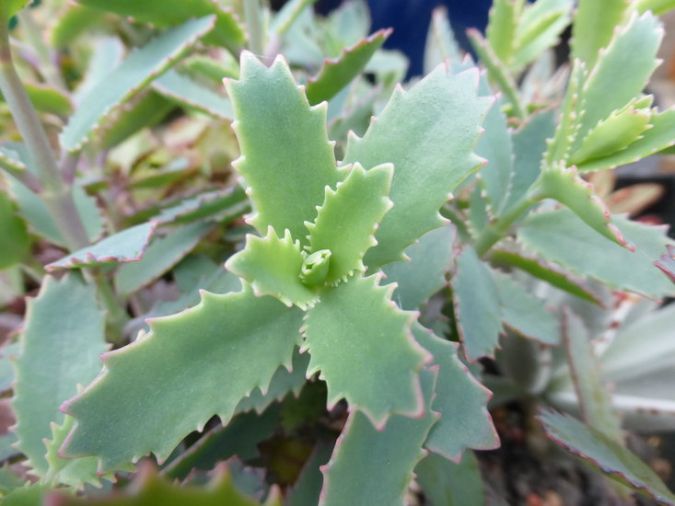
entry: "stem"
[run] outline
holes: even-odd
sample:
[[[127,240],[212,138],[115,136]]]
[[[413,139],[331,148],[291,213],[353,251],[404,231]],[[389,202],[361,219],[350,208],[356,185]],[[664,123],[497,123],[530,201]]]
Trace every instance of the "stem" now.
[[[498,242],[507,235],[513,224],[520,218],[534,205],[543,197],[537,191],[527,194],[512,206],[509,209],[506,213],[484,229],[476,241],[474,247],[478,255],[482,257]],[[536,187],[536,183],[532,187]]]
[[[52,86],[61,90],[67,90],[66,85],[61,74],[55,64],[50,50],[45,43],[41,30],[36,25],[28,9],[23,9],[18,15],[23,30],[30,43],[36,52],[40,65],[39,71],[44,78],[46,82]]]
[[[255,54],[261,57],[263,56],[264,46],[263,15],[260,3],[260,0],[244,0],[244,15],[249,38],[249,49]]]
[[[71,188],[65,184],[61,177],[54,155],[45,131],[27,95],[14,66],[10,47],[5,5],[0,12],[0,88],[21,135],[33,160],[37,174],[43,188],[41,196],[70,250],[74,251],[88,244],[87,235],[74,203]]]

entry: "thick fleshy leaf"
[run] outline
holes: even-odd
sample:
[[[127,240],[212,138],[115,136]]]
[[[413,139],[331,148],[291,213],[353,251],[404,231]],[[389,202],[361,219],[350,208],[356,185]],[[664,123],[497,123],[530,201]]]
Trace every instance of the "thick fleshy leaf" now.
[[[538,181],[538,188],[541,194],[545,197],[554,199],[566,206],[594,230],[599,234],[621,246],[631,249],[632,245],[626,241],[621,232],[612,221],[610,212],[603,200],[594,193],[593,186],[582,179],[574,168],[569,169],[560,166],[556,167],[547,167],[542,173]]]
[[[577,143],[581,142],[591,130],[614,111],[623,107],[642,92],[658,63],[656,56],[664,31],[657,17],[648,12],[640,16],[633,15],[627,23],[616,31],[610,44],[602,53],[596,65],[591,71],[584,86],[584,113],[580,119],[580,128]],[[607,19],[606,13],[601,13],[597,19]],[[593,3],[593,0],[589,0],[585,3]],[[597,30],[594,25],[591,30]],[[606,92],[611,89],[611,93]]]
[[[638,0],[636,7],[640,13],[641,13],[647,10],[651,10],[655,14],[659,15],[664,14],[669,11],[675,8],[675,1],[671,0]]]
[[[251,283],[254,291],[258,295],[272,295],[288,306],[295,305],[305,310],[318,300],[318,294],[301,282],[300,275],[304,260],[299,241],[294,241],[287,228],[284,237],[278,237],[273,227],[269,227],[267,235],[263,238],[248,234],[245,249],[230,257],[226,264],[227,269]]]
[[[0,230],[2,230],[0,237],[0,251],[2,251],[0,258],[0,269],[5,269],[23,260],[29,254],[30,246],[30,240],[25,222],[17,215],[12,202],[7,195],[0,191]]]
[[[555,128],[553,111],[548,110],[531,116],[523,126],[513,134],[514,166],[514,173],[511,178],[508,195],[501,210],[506,211],[524,197],[541,173],[542,165],[542,159],[547,147],[547,140],[553,136]]]
[[[408,310],[416,310],[434,294],[446,286],[446,274],[449,270],[453,254],[453,246],[455,238],[455,229],[450,226],[445,226],[427,233],[404,251],[409,260],[396,262],[386,265],[382,270],[385,274],[387,283],[397,283],[392,298],[401,309]]]
[[[649,129],[643,132],[641,138],[637,140],[624,149],[609,156],[598,159],[585,161],[576,165],[580,171],[588,171],[604,169],[609,169],[635,162],[639,160],[675,145],[675,137],[673,133],[675,130],[675,108],[672,108],[652,116]]]
[[[46,278],[38,297],[29,301],[25,330],[22,334],[20,354],[16,364],[17,373],[14,393],[13,408],[17,418],[16,434],[19,438],[18,446],[28,458],[32,469],[43,477],[47,471],[46,448],[43,440],[51,437],[51,422],[59,423],[64,419],[58,408],[61,403],[77,393],[77,384],[85,384],[94,378],[100,367],[99,356],[107,347],[104,334],[105,316],[96,301],[96,292],[93,286],[85,284],[78,274],[70,274],[58,281],[51,277]]]
[[[494,248],[490,253],[489,257],[492,263],[506,267],[514,267],[526,272],[532,276],[575,296],[592,303],[602,305],[597,295],[581,280],[576,278],[569,273],[563,271],[553,264],[548,263],[541,258],[537,258],[515,250],[509,249]]]
[[[544,302],[535,296],[511,276],[496,272],[492,272],[497,289],[501,307],[502,320],[505,325],[524,337],[536,340],[544,344],[555,346],[560,342],[560,326],[556,317],[546,309]]]
[[[655,472],[634,454],[600,432],[586,426],[574,418],[551,411],[543,411],[539,416],[549,437],[575,455],[593,464],[611,477],[635,489],[651,496],[661,503],[669,505],[675,505],[675,496],[668,489]]]
[[[620,421],[611,405],[611,398],[608,388],[604,383],[599,365],[592,344],[590,333],[581,319],[571,311],[566,311],[563,318],[563,342],[567,358],[567,362],[574,387],[578,399],[581,416],[585,423],[604,434],[621,445],[623,437]]]
[[[315,223],[307,223],[309,247],[310,251],[329,250],[331,254],[329,267],[325,282],[334,285],[355,272],[362,272],[366,270],[362,260],[368,249],[376,245],[374,235],[380,222],[392,205],[388,197],[394,170],[389,163],[372,168],[366,172],[357,162],[352,166],[344,180],[336,185],[335,190],[326,187],[324,203],[318,208]]]
[[[415,467],[416,480],[424,494],[426,503],[430,506],[461,506],[485,504],[485,492],[478,460],[473,452],[465,452],[460,463],[454,463],[442,457],[432,453],[424,457]]]
[[[401,416],[392,416],[383,428],[375,428],[367,416],[355,409],[351,412],[342,433],[337,442],[330,460],[323,469],[324,481],[319,506],[366,505],[380,505],[403,506],[407,488],[413,477],[413,471],[417,463],[423,455],[422,445],[437,417],[429,407],[433,397],[435,374],[425,369],[420,376],[423,401],[425,411],[423,415],[413,418]]]
[[[46,503],[52,506],[153,506],[157,505],[170,506],[182,506],[186,505],[195,506],[261,506],[260,502],[253,498],[246,495],[236,487],[226,465],[216,468],[214,475],[208,484],[200,486],[187,486],[169,481],[161,477],[152,466],[148,465],[142,469],[127,492],[123,494],[115,493],[93,497],[79,497],[58,492],[52,492]],[[280,506],[281,503],[277,493],[271,493],[264,505],[269,506]]]
[[[316,215],[316,206],[323,203],[325,186],[335,187],[340,178],[332,148],[326,133],[326,105],[310,107],[304,94],[297,86],[285,61],[279,57],[269,69],[251,54],[246,52],[242,56],[240,80],[225,82],[238,120],[233,124],[239,140],[242,156],[234,165],[244,178],[255,212],[250,221],[261,233],[265,233],[270,225],[280,234],[287,228],[292,236],[304,245],[306,241],[305,221],[313,221]]]
[[[619,217],[614,216],[613,221],[627,241],[635,245],[636,251],[632,252],[597,234],[570,211],[565,209],[555,211],[536,213],[527,218],[519,228],[517,237],[530,250],[534,250],[544,257],[557,263],[574,273],[595,278],[617,289],[634,291],[648,296],[659,297],[675,294],[675,288],[670,280],[653,265],[668,245],[674,243],[666,237],[664,228],[644,225]]]
[[[660,269],[675,283],[675,246],[669,244],[667,248],[667,253],[663,254],[655,263],[656,267]]]
[[[341,54],[333,59],[326,59],[323,66],[318,74],[309,80],[306,86],[306,92],[309,103],[313,105],[331,99],[350,83],[364,68],[373,55],[382,45],[391,33],[391,29],[379,30],[351,47],[342,50]]]
[[[433,426],[425,443],[426,448],[448,459],[459,462],[466,448],[487,450],[498,448],[499,439],[487,409],[488,402],[492,394],[476,380],[457,356],[459,345],[440,338],[417,323],[413,327],[414,338],[433,356],[432,367],[438,367],[438,379],[431,407],[433,411],[440,414],[440,418]]]
[[[457,259],[456,271],[452,280],[453,295],[457,320],[457,325],[467,357],[472,361],[484,356],[494,356],[494,351],[497,346],[501,328],[501,312],[497,289],[489,269],[478,257],[473,249],[467,246]]]
[[[624,149],[640,138],[645,131],[649,129],[651,114],[648,103],[645,107],[636,107],[632,104],[622,109],[612,112],[609,117],[599,123],[582,139],[581,143],[570,159],[571,164],[582,164],[586,161],[607,157]]]
[[[114,278],[115,286],[120,294],[130,294],[152,282],[166,272],[188,254],[197,244],[213,227],[212,223],[198,222],[174,229],[167,235],[153,241],[143,255],[142,259],[136,262],[123,264],[117,271]]]
[[[311,358],[307,373],[308,377],[320,370],[320,377],[326,381],[328,390],[328,404],[330,408],[344,397],[352,408],[360,410],[368,416],[375,425],[382,426],[390,414],[419,415],[424,408],[420,393],[418,374],[428,356],[412,337],[410,327],[415,314],[400,311],[390,299],[393,286],[383,287],[379,286],[377,274],[366,278],[353,278],[335,287],[326,289],[321,295],[320,302],[307,312],[304,329],[305,341],[303,346],[309,350]]]
[[[424,74],[428,74],[439,65],[447,61],[454,62],[460,62],[462,59],[462,54],[453,32],[448,16],[447,10],[442,6],[438,6],[433,11],[425,46],[424,61]]]
[[[104,372],[84,392],[64,405],[63,409],[77,419],[77,425],[64,445],[65,456],[94,455],[100,459],[100,469],[109,470],[154,451],[161,461],[168,456],[181,439],[194,430],[200,430],[212,416],[217,415],[224,424],[228,422],[239,402],[256,388],[266,389],[279,366],[290,366],[294,348],[299,339],[302,313],[295,309],[289,309],[271,297],[256,298],[249,288],[239,293],[220,295],[203,292],[201,303],[196,307],[173,316],[150,321],[151,332],[138,338],[134,343],[106,355],[104,359]],[[256,367],[249,367],[254,359]]]
[[[247,37],[235,14],[229,9],[222,7],[220,3],[209,0],[144,0],[142,5],[135,0],[77,0],[81,5],[114,12],[122,16],[133,18],[138,21],[149,23],[158,27],[173,27],[193,18],[215,15],[215,26],[212,33],[205,37],[205,42],[226,46],[233,50],[239,50]]]
[[[48,85],[32,83],[23,83],[27,94],[31,102],[37,111],[41,112],[54,114],[60,116],[65,117],[72,113],[73,105],[68,95],[63,92]],[[4,101],[4,97],[0,96],[0,100]]]
[[[185,51],[197,43],[199,39],[214,27],[215,18],[211,16],[194,20],[190,20],[179,26],[166,31],[140,49],[130,54],[123,63],[110,72],[104,81],[90,89],[82,99],[76,111],[62,132],[60,138],[62,147],[68,151],[78,151],[113,109],[137,95],[146,85],[176,62]]]
[[[153,235],[157,225],[154,221],[140,225],[134,226],[106,238],[93,245],[80,250],[46,266],[48,273],[61,269],[68,269],[140,261]]]
[[[594,0],[580,0],[575,17],[573,28],[572,53],[574,58],[578,58],[585,62],[589,68],[593,66],[598,58],[600,50],[608,45],[614,34],[616,26],[621,24],[625,18],[629,8],[630,0],[607,0],[603,2],[598,2]]]
[[[219,118],[229,120],[233,119],[233,114],[232,107],[229,100],[223,96],[195,81],[173,70],[169,70],[163,75],[154,81],[153,88],[162,95],[183,105],[201,111]]]
[[[332,444],[320,442],[315,449],[303,468],[298,479],[288,493],[286,500],[287,506],[316,506],[319,502],[323,480],[321,469],[328,461],[331,455],[333,448]]]
[[[480,159],[471,151],[479,136],[479,127],[492,99],[477,96],[477,70],[471,70],[452,75],[449,69],[440,66],[408,91],[396,90],[385,108],[371,124],[363,138],[349,137],[344,163],[358,162],[368,169],[386,162],[393,163],[395,168],[390,197],[394,204],[393,208],[384,218],[376,236],[378,245],[367,253],[365,263],[371,269],[401,259],[404,249],[426,232],[443,224],[438,211],[453,190],[480,165]]]
[[[496,56],[503,62],[509,62],[513,54],[519,15],[523,6],[522,2],[514,0],[495,0],[489,12],[489,20],[486,32],[486,37]]]

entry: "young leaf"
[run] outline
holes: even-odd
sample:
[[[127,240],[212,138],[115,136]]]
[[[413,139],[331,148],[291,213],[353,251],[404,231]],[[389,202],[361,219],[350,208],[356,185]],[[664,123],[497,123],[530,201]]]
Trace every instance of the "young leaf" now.
[[[378,429],[373,426],[369,417],[357,410],[352,410],[342,433],[337,442],[330,460],[323,468],[324,480],[319,506],[339,506],[350,504],[403,506],[407,487],[412,479],[415,466],[423,455],[422,445],[437,417],[429,407],[433,397],[435,376],[433,372],[424,369],[420,375],[422,389],[420,394],[425,410],[423,416],[410,418],[398,415],[391,417],[383,428]]]
[[[225,81],[237,120],[234,124],[243,156],[234,164],[245,180],[255,212],[249,221],[263,234],[270,225],[279,232],[289,229],[293,237],[306,244],[305,221],[313,221],[316,215],[316,206],[323,203],[325,186],[335,187],[340,178],[331,144],[326,136],[326,104],[310,107],[305,96],[295,83],[287,65],[280,57],[269,69],[249,53],[242,53],[241,76],[238,81]]]
[[[131,17],[138,21],[149,23],[158,27],[172,27],[183,23],[193,18],[208,16],[215,16],[215,26],[212,32],[204,40],[209,43],[225,46],[236,52],[241,48],[246,38],[245,32],[236,16],[230,9],[221,7],[220,3],[209,0],[143,0],[142,5],[136,0],[76,0],[82,5],[98,9],[110,11],[125,17]]]
[[[238,403],[256,388],[266,389],[280,364],[290,367],[294,346],[298,342],[302,316],[300,311],[288,308],[271,297],[256,298],[248,287],[242,292],[217,296],[203,291],[200,305],[176,315],[150,321],[151,333],[138,338],[134,343],[104,356],[104,373],[80,395],[66,403],[61,409],[76,418],[77,424],[62,449],[66,456],[95,455],[100,459],[99,470],[111,470],[153,451],[161,461],[165,460],[181,439],[194,430],[200,430],[212,416],[217,415],[225,425],[233,414]],[[250,367],[251,360],[255,360],[255,367]]]
[[[518,239],[530,250],[534,250],[546,258],[560,264],[576,274],[593,277],[617,289],[634,291],[648,296],[659,297],[675,294],[675,288],[669,279],[653,265],[665,249],[667,244],[673,244],[665,235],[664,230],[660,227],[652,227],[633,222],[620,217],[613,217],[614,223],[626,239],[635,245],[636,251],[632,252],[599,235],[587,226],[569,210],[561,210],[537,213],[527,218],[519,228]]]
[[[465,248],[457,259],[456,271],[452,280],[453,295],[459,330],[467,357],[472,361],[484,356],[493,356],[498,343],[499,336],[501,329],[501,317],[500,304],[495,283],[487,266],[481,262],[474,250],[469,247]]]
[[[131,227],[69,255],[55,262],[48,264],[45,268],[49,273],[62,269],[69,269],[119,263],[136,262],[141,260],[157,227],[157,223],[153,221]]]
[[[655,15],[661,15],[675,8],[675,1],[671,0],[638,0],[636,6],[639,12],[641,13],[647,10],[651,10]]]
[[[493,270],[493,275],[501,305],[502,320],[504,324],[522,336],[553,346],[558,345],[560,340],[560,326],[556,317],[546,309],[544,302],[535,296],[510,276]]]
[[[454,463],[440,456],[431,453],[423,458],[417,465],[415,469],[416,480],[424,494],[426,504],[433,506],[461,506],[485,504],[486,500],[484,486],[478,460],[473,452],[465,452],[460,463]]]
[[[233,119],[232,107],[229,100],[193,80],[188,77],[184,76],[173,70],[170,70],[153,82],[153,88],[162,95],[183,105],[206,113],[222,119],[229,120]]]
[[[540,413],[539,417],[543,424],[547,434],[550,438],[573,454],[593,464],[606,474],[620,482],[649,495],[661,503],[669,505],[675,505],[675,496],[668,489],[654,471],[634,454],[603,434],[571,417],[547,410]]]
[[[432,428],[424,446],[431,451],[458,463],[467,448],[487,450],[498,448],[499,439],[487,409],[487,404],[492,394],[475,379],[457,356],[459,345],[440,338],[418,324],[413,324],[413,331],[416,341],[433,356],[432,367],[438,367],[438,380],[435,391],[435,395],[430,408],[441,415]]]
[[[2,232],[0,236],[0,251],[2,251],[0,258],[0,269],[4,269],[22,261],[30,252],[30,239],[25,222],[16,214],[13,204],[9,197],[0,191],[0,229]]]
[[[599,234],[621,246],[632,249],[632,245],[626,241],[621,232],[612,222],[610,212],[603,200],[594,193],[592,185],[581,178],[575,169],[566,169],[562,167],[548,167],[542,172],[541,177],[538,181],[538,189],[543,197],[552,198],[565,205]]]
[[[306,86],[306,93],[310,104],[314,105],[331,99],[350,83],[364,68],[373,55],[382,45],[391,33],[391,29],[379,30],[350,48],[343,49],[339,57],[332,59],[326,59],[323,66],[318,74],[309,80]]]
[[[365,263],[371,269],[401,259],[403,250],[426,232],[443,224],[438,211],[451,192],[480,165],[480,159],[471,151],[479,136],[479,126],[491,100],[477,95],[477,70],[470,70],[453,76],[447,68],[440,66],[408,91],[396,90],[386,106],[361,139],[351,135],[348,141],[344,163],[358,162],[367,169],[389,161],[395,168],[390,197],[395,206],[384,218],[376,236],[378,244],[367,253]]]
[[[335,285],[355,272],[362,272],[366,270],[362,260],[367,250],[377,244],[374,238],[375,232],[380,222],[392,205],[388,197],[394,170],[390,164],[383,164],[366,171],[357,163],[352,166],[344,180],[336,185],[335,190],[327,187],[325,191],[325,199],[322,206],[317,208],[317,216],[314,223],[305,223],[309,231],[308,239],[310,251],[327,250],[331,252],[329,269],[324,282]]]
[[[462,60],[461,51],[455,37],[448,18],[447,10],[442,6],[438,6],[433,11],[425,46],[424,61],[424,74],[428,74],[441,63],[448,62],[459,62]]]
[[[116,272],[114,280],[117,291],[121,294],[130,294],[145,286],[166,272],[188,254],[213,227],[212,223],[204,222],[198,222],[172,230],[168,235],[154,241],[145,251],[142,259],[136,262],[123,264]]]
[[[44,476],[47,470],[45,439],[51,436],[51,422],[60,423],[64,417],[59,411],[59,404],[77,393],[77,385],[91,381],[99,370],[99,355],[107,348],[104,335],[105,315],[98,307],[94,287],[83,282],[78,274],[69,274],[58,281],[51,277],[46,277],[38,297],[29,301],[26,325],[21,337],[21,351],[15,367],[17,371],[13,407],[17,420],[15,431],[19,438],[18,446],[28,458],[31,466],[38,475]]]
[[[570,311],[565,311],[563,318],[563,330],[562,335],[569,368],[578,400],[581,416],[585,423],[619,444],[624,440],[620,422],[611,405],[611,395],[603,381],[589,332],[580,318]]]
[[[304,329],[305,340],[304,347],[308,349],[311,357],[307,375],[311,376],[318,371],[327,384],[329,409],[344,397],[352,408],[362,411],[376,425],[381,427],[391,414],[418,415],[424,408],[419,391],[419,372],[428,355],[414,340],[410,332],[410,325],[414,314],[401,311],[389,300],[393,286],[379,287],[377,274],[366,278],[356,277],[323,292],[319,303],[307,312]]]
[[[508,63],[511,59],[513,53],[517,27],[523,4],[521,0],[495,0],[489,12],[489,20],[486,33],[487,40],[495,54],[502,62]]]
[[[615,27],[621,25],[629,10],[630,0],[607,0],[600,2],[593,0],[580,0],[573,26],[572,57],[584,61],[589,69],[593,67],[601,49],[607,47],[615,32]]]
[[[382,270],[385,274],[387,283],[396,283],[396,288],[391,297],[402,310],[416,310],[434,294],[447,285],[446,277],[453,255],[453,247],[455,240],[455,229],[451,226],[445,226],[427,233],[421,237],[418,242],[408,247],[404,252],[408,260],[396,262],[386,265]]]
[[[306,309],[314,304],[318,299],[318,295],[301,282],[300,275],[304,260],[299,241],[294,241],[287,228],[283,237],[279,237],[270,225],[267,235],[263,238],[248,234],[245,249],[230,257],[226,264],[226,268],[249,282],[257,295],[272,295],[288,306],[295,304],[302,309]]]
[[[212,16],[189,21],[160,35],[142,48],[131,53],[124,62],[110,72],[105,80],[91,89],[82,99],[76,111],[62,132],[60,138],[62,147],[68,151],[78,151],[89,137],[98,127],[114,108],[137,95],[146,85],[176,62],[187,49],[195,45],[199,39],[211,30],[216,19]]]
[[[648,12],[641,16],[633,15],[627,23],[616,31],[610,44],[602,53],[596,65],[590,73],[584,87],[584,113],[580,120],[580,128],[577,139],[577,146],[599,122],[605,119],[614,111],[623,107],[642,92],[658,63],[656,57],[664,32],[658,18]],[[598,19],[606,19],[605,14],[601,14]]]

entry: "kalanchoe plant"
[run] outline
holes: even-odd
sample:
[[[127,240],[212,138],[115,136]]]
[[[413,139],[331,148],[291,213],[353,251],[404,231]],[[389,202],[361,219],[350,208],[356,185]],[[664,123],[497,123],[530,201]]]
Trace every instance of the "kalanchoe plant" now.
[[[0,415],[17,419],[11,431],[0,432],[0,493],[7,504],[227,504],[306,505],[483,504],[487,491],[515,504],[525,500],[500,487],[493,466],[478,466],[500,442],[487,406],[496,411],[504,443],[511,446],[509,422],[518,411],[539,455],[542,434],[624,484],[617,487],[579,469],[614,501],[628,501],[628,486],[668,505],[675,498],[648,466],[626,448],[625,430],[673,431],[675,408],[671,379],[673,310],[658,301],[674,294],[672,252],[675,246],[663,230],[616,214],[651,201],[644,185],[626,190],[636,198],[626,204],[603,172],[671,149],[675,141],[674,110],[659,110],[646,90],[664,32],[657,16],[674,6],[671,0],[580,0],[495,0],[485,36],[472,29],[468,34],[478,60],[461,53],[444,10],[435,11],[427,40],[424,77],[401,84],[408,66],[401,54],[381,48],[391,31],[368,32],[367,10],[360,2],[347,3],[325,18],[315,15],[308,0],[291,0],[276,14],[258,1],[164,0],[51,0],[25,10],[25,1],[0,2],[1,171],[0,235],[0,331],[9,335],[0,351],[0,384],[12,404],[0,403]],[[571,63],[557,67],[551,50],[572,22]],[[29,468],[29,481],[18,479],[18,465]],[[20,300],[29,294],[25,316]]]

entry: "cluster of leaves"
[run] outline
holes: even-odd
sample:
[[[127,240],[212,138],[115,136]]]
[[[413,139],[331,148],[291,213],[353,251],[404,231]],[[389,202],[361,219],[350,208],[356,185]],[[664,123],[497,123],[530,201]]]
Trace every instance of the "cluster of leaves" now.
[[[675,398],[671,387],[675,311],[657,302],[674,294],[671,241],[664,230],[612,214],[599,172],[671,149],[675,142],[675,110],[659,111],[643,92],[655,67],[663,30],[657,16],[674,2],[611,0],[583,0],[574,14],[572,0],[495,0],[485,38],[473,30],[469,34],[480,64],[460,52],[443,11],[434,12],[425,55],[426,76],[404,85],[406,59],[381,47],[390,31],[368,34],[367,14],[360,3],[347,3],[325,19],[315,16],[309,0],[291,0],[276,14],[252,0],[227,6],[217,0],[56,0],[26,10],[20,0],[0,6],[0,89],[5,100],[0,159],[0,221],[7,231],[0,238],[0,299],[6,343],[0,351],[0,380],[12,403],[0,406],[17,424],[0,436],[0,492],[8,504],[324,504],[479,504],[485,500],[474,450],[496,449],[500,442],[487,408],[523,397],[582,417],[583,422],[547,409],[539,417],[551,439],[629,486],[670,505],[675,499],[655,474],[625,447],[623,429],[675,430]],[[555,68],[551,49],[572,22],[572,64]],[[18,12],[18,26],[8,35],[8,20]],[[29,294],[24,318],[20,301]]]

